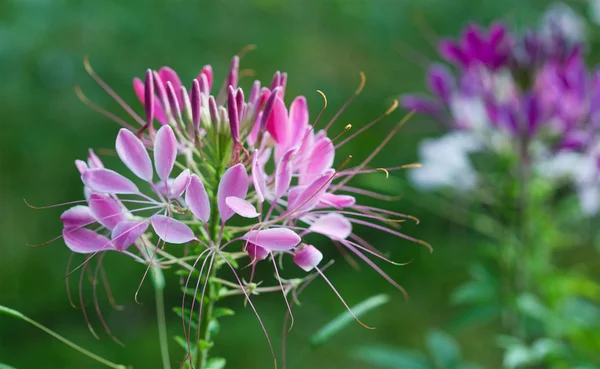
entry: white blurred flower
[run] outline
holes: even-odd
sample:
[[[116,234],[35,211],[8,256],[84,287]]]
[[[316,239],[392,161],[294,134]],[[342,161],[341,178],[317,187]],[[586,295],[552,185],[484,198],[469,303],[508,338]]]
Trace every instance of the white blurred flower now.
[[[476,185],[477,179],[477,175],[472,167],[468,154],[479,150],[483,147],[480,141],[473,133],[465,131],[454,131],[443,136],[437,139],[427,139],[422,141],[419,147],[419,153],[422,166],[423,167],[409,171],[409,176],[412,182],[418,187],[425,190],[429,190],[444,187],[449,187],[461,191],[467,191],[471,189]]]
[[[549,38],[557,31],[571,44],[583,42],[585,39],[585,21],[574,10],[564,3],[553,3],[544,14],[541,31],[543,35]]]
[[[600,24],[600,0],[589,0],[589,11],[590,17],[593,22],[597,24]]]

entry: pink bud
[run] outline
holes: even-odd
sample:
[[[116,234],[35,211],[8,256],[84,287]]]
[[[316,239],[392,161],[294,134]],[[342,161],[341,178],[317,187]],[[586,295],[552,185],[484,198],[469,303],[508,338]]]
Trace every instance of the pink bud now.
[[[200,120],[201,98],[201,91],[200,84],[197,79],[194,79],[190,95],[191,104],[192,120],[194,128],[197,130],[199,129]]]
[[[234,56],[231,62],[229,71],[227,79],[227,87],[231,86],[233,89],[237,88],[238,81],[239,67],[239,58],[238,56]]]
[[[152,70],[148,69],[146,73],[144,84],[144,102],[149,102],[145,104],[146,122],[149,127],[151,127],[154,119],[154,82]]]
[[[308,272],[315,268],[321,262],[323,258],[323,254],[317,249],[311,245],[303,244],[298,248],[294,254],[294,263],[302,269],[307,272]]]

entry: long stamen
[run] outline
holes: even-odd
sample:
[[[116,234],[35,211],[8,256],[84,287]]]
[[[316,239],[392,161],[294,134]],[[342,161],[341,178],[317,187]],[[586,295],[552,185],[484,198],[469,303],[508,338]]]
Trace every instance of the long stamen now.
[[[90,64],[88,56],[84,56],[84,66],[89,75],[127,112],[139,123],[142,125],[145,125],[145,121],[127,104],[121,99],[119,95],[115,92],[95,73]]]
[[[350,136],[335,146],[336,149],[342,146],[354,138],[374,125],[393,112],[398,106],[398,100],[394,98],[392,106],[385,112],[385,113],[361,128]]]
[[[92,102],[85,96],[83,92],[79,86],[75,86],[74,89],[76,94],[80,101],[94,110],[105,116],[123,127],[135,132],[135,128],[120,118],[115,115]]]
[[[114,296],[112,293],[108,279],[105,271],[103,267],[100,270],[100,271],[107,296],[112,307],[116,310],[123,310],[123,306],[116,303],[116,299],[115,301]]]
[[[201,328],[201,323],[203,307],[203,303],[208,283],[209,283],[211,271],[213,266],[215,257],[216,257],[216,253],[214,251],[211,256],[211,260],[210,260],[207,272],[205,281],[200,298],[199,314],[198,319],[197,339],[196,342],[200,342]],[[213,296],[209,296],[209,298],[213,298]],[[208,326],[209,322],[206,324],[208,328]],[[197,290],[194,292],[197,293]],[[200,276],[199,278],[201,278],[201,274]],[[193,311],[193,309],[190,310]],[[190,322],[191,325],[191,319]],[[192,368],[193,369],[193,365]]]
[[[80,273],[79,286],[79,296],[81,309],[85,320],[89,330],[94,337],[98,340],[99,340],[99,338],[92,326],[87,314],[83,298],[83,278],[85,274],[87,266],[87,265],[83,268]]]
[[[99,319],[107,334],[118,344],[123,347],[125,346],[123,342],[113,335],[104,319],[99,305],[97,292],[98,276],[99,271],[102,266],[102,262],[104,255],[101,255],[98,260],[97,265],[94,272],[94,276],[92,281],[93,295],[94,305]]]
[[[65,278],[66,288],[68,300],[71,306],[76,309],[78,309],[81,307],[77,307],[74,303],[72,297],[68,278]],[[69,257],[67,262],[66,271],[67,274],[70,269],[70,266],[75,253],[72,252]]]
[[[364,87],[366,82],[366,77],[363,71],[360,72],[361,81],[359,86],[346,102],[338,111],[326,126],[324,129],[326,132],[331,126],[339,117],[352,102],[362,91]]]
[[[290,305],[286,295],[286,293],[281,280],[274,257],[273,253],[271,252],[270,254],[273,264],[277,280],[278,280],[288,311],[289,314],[291,318],[291,323],[289,329],[288,329],[286,334],[288,334],[292,329],[294,325],[294,319]]]
[[[338,292],[330,281],[318,267],[315,267],[315,268],[321,276],[326,282],[334,292],[341,301],[348,311],[359,324],[365,328],[372,330],[376,328],[372,327],[371,327],[362,322],[353,312],[349,306],[347,304],[339,292]]]

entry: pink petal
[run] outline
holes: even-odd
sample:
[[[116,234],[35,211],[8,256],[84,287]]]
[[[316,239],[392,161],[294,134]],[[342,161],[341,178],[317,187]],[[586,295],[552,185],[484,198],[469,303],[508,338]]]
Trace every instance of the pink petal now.
[[[119,174],[111,170],[99,168],[100,169],[88,169],[82,176],[82,182],[96,192],[116,194],[136,194],[140,192],[137,187],[133,182]]]
[[[90,229],[84,228],[69,229],[65,228],[62,233],[65,243],[70,250],[77,253],[84,253],[82,254],[92,253],[105,250],[109,250],[113,248],[111,241],[106,237],[98,234]]]
[[[162,124],[167,124],[167,119],[165,114],[161,103],[158,97],[154,95],[153,99],[154,109],[154,118]],[[134,89],[137,96],[143,105],[145,105],[145,98],[144,83],[140,78],[135,78],[133,82]]]
[[[241,198],[245,198],[248,190],[248,177],[244,165],[240,163],[230,168],[224,173],[218,186],[217,201],[219,212],[223,223],[233,216],[234,212],[226,203],[226,198],[232,196]]]
[[[294,263],[302,269],[307,272],[308,272],[315,268],[321,262],[323,258],[323,254],[317,249],[311,245],[304,245],[294,253]]]
[[[60,218],[65,228],[82,227],[94,223],[96,220],[89,207],[82,205],[77,205],[67,210],[61,214]]]
[[[288,117],[288,113],[284,103],[280,98],[276,98],[274,103],[272,112],[267,121],[266,129],[277,143],[283,147],[286,147],[290,134],[289,130]]]
[[[207,65],[202,68],[202,69],[197,79],[200,80],[202,75],[204,75],[205,76],[208,83],[208,86],[209,92],[212,87],[213,81],[213,71],[211,65]]]
[[[190,170],[186,169],[178,175],[172,182],[170,185],[170,197],[181,197],[189,185],[191,179]]]
[[[288,211],[301,212],[309,210],[313,208],[318,204],[323,193],[325,193],[335,172],[333,169],[330,169],[308,186],[296,197],[294,201],[289,201],[288,206]]]
[[[83,174],[88,170],[88,166],[86,162],[81,160],[75,160],[75,165],[78,170],[81,173],[79,174]]]
[[[261,214],[257,212],[255,207],[249,202],[244,199],[238,197],[232,196],[226,197],[226,204],[237,214],[243,217],[248,218],[255,218]]]
[[[92,149],[88,149],[88,164],[90,168],[104,168],[104,166],[102,162]]]
[[[148,227],[148,223],[140,221],[122,221],[116,225],[112,232],[111,237],[113,243],[115,247],[118,251],[124,251],[136,241],[141,235],[145,233]]]
[[[88,204],[92,213],[98,222],[107,228],[111,230],[121,221],[125,220],[122,207],[113,199],[108,196],[94,193],[88,198]]]
[[[154,145],[154,158],[156,171],[158,175],[163,181],[167,181],[175,163],[177,154],[177,141],[174,133],[171,127],[166,124],[159,129],[156,135]]]
[[[116,141],[116,150],[118,155],[121,160],[135,175],[144,180],[150,182],[152,181],[153,173],[152,164],[147,151],[140,139],[132,132],[124,128],[119,131]]]
[[[272,229],[248,231],[242,238],[256,245],[264,248],[270,251],[286,251],[291,249],[300,243],[301,239],[295,232],[287,228],[270,228]]]
[[[188,242],[196,238],[192,230],[185,224],[177,220],[161,215],[155,215],[150,218],[152,226],[158,237],[166,242],[174,244],[180,244]]]
[[[255,150],[252,162],[252,177],[254,186],[258,199],[260,203],[264,202],[265,197],[266,193],[266,183],[265,174],[262,166],[259,161],[259,157],[258,150]]]
[[[312,232],[323,234],[334,240],[345,240],[352,232],[352,226],[349,220],[342,215],[337,213],[330,213],[320,217],[310,226],[309,230]]]
[[[307,105],[306,98],[302,96],[298,96],[290,105],[289,120],[291,131],[291,145],[295,145],[300,144],[305,134],[308,127],[309,117],[308,109]]]
[[[207,193],[201,180],[197,175],[193,174],[186,192],[185,201],[193,214],[204,223],[208,223],[210,216],[210,201]]]
[[[332,141],[327,136],[323,136],[320,138],[316,139],[315,143],[311,150],[310,156],[308,157],[306,165],[304,168],[303,174],[300,178],[300,184],[307,184],[313,181],[320,176],[323,172],[331,167],[334,161],[335,151]]]
[[[292,160],[296,150],[294,147],[285,153],[282,157],[278,164],[276,169],[275,182],[275,195],[276,199],[281,198],[288,190],[291,183],[292,175]]]
[[[319,206],[328,207],[334,207],[340,209],[352,206],[356,203],[356,199],[352,196],[348,195],[341,195],[329,193],[325,193],[321,195]]]
[[[157,72],[166,89],[167,82],[170,82],[172,86],[174,91],[180,91],[181,83],[180,79],[175,71],[169,67],[164,66]],[[179,106],[183,106],[180,96],[177,96]]]
[[[260,261],[266,259],[269,254],[269,251],[263,248],[252,243],[248,243],[246,247],[246,251],[251,261],[254,262]]]

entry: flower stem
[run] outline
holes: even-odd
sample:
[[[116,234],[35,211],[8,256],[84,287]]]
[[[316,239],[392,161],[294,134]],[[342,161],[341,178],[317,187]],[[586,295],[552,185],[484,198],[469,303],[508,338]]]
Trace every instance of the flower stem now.
[[[156,310],[160,349],[163,366],[164,369],[171,369],[168,344],[164,304],[164,287],[165,285],[164,276],[161,269],[157,267],[153,267],[153,271],[152,275],[155,292]]]

